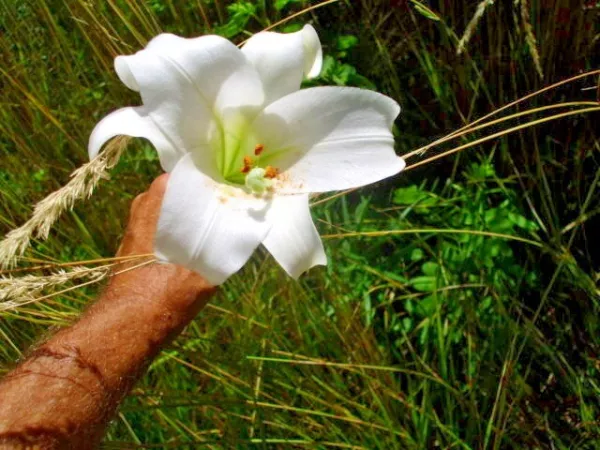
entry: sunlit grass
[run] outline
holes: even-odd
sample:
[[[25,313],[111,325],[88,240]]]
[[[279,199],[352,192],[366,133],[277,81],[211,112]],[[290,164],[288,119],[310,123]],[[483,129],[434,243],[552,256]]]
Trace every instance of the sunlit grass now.
[[[61,1],[19,2],[0,0],[3,103],[1,107],[0,226],[5,233],[28,220],[36,203],[68,182],[70,174],[87,160],[86,141],[95,122],[112,109],[139,99],[119,83],[111,65],[115,55],[136,51],[158,32],[167,31],[189,36],[215,31],[230,33],[237,44],[261,29],[315,20],[325,45],[325,53],[350,66],[404,106],[397,130],[398,154],[409,155],[409,172],[377,187],[314,198],[313,212],[327,247],[330,266],[313,270],[298,282],[287,279],[266,252],[260,252],[221,292],[175,343],[163,352],[123,406],[107,435],[105,448],[167,447],[248,448],[596,448],[599,439],[598,414],[598,241],[593,232],[598,223],[599,144],[592,120],[597,117],[596,72],[586,65],[593,40],[586,11],[572,6],[568,22],[560,22],[562,2],[550,2],[543,17],[536,8],[525,18],[523,8],[536,2],[521,1],[513,28],[511,7],[498,2],[486,6],[458,58],[455,53],[478,5],[467,2],[441,2],[438,9],[417,1],[405,6],[370,0],[319,2],[292,1],[280,12],[269,2],[253,2],[257,11],[238,24],[230,1]],[[131,200],[159,173],[157,158],[148,144],[133,141],[89,202],[82,201],[59,218],[46,241],[36,240],[16,269],[3,272],[3,276],[43,275],[73,266],[120,266],[114,257]],[[102,288],[93,284],[79,288],[71,285],[36,296],[37,301],[0,313],[0,372],[6,372],[29,346],[53,327],[70,324]],[[357,35],[358,46],[340,50],[339,36]],[[569,32],[568,49],[565,40],[539,38]],[[348,68],[339,65],[336,82]]]

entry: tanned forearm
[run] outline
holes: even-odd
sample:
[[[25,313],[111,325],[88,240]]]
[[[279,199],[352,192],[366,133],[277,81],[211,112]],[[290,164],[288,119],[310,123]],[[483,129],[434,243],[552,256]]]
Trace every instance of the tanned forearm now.
[[[143,373],[147,365],[166,342],[178,335],[209,299],[214,290],[198,275],[172,264],[154,264],[130,270],[113,277],[101,297],[82,317],[76,324],[59,332],[51,339],[30,352],[29,357],[0,382],[0,449],[17,448],[81,449],[96,448],[102,438],[106,425],[114,414],[120,402]],[[137,250],[148,251],[148,237],[135,228],[135,203],[130,226],[121,249],[121,254],[130,254]],[[155,223],[158,207],[150,203],[152,215],[138,213],[138,219],[146,223]],[[148,197],[136,201],[145,213],[149,210]],[[164,193],[164,185],[159,187]],[[154,234],[153,228],[147,232]]]

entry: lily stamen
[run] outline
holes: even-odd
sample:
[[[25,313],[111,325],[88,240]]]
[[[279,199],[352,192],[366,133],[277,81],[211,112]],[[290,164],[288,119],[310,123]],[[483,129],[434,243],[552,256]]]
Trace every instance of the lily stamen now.
[[[279,169],[271,166],[266,166],[265,171],[265,178],[272,179],[276,177],[279,173]]]
[[[253,161],[251,157],[249,156],[245,156],[243,159],[243,166],[241,170],[241,173],[249,173],[252,168],[253,164]]]

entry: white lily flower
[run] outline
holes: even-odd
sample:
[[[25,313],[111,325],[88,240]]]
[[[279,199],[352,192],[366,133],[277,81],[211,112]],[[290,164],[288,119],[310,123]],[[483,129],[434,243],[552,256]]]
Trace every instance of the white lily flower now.
[[[150,41],[146,48],[130,56],[120,56],[115,59],[116,73],[126,86],[140,93],[144,105],[123,108],[109,114],[96,125],[89,140],[89,156],[95,157],[104,143],[118,134],[147,138],[157,149],[162,167],[170,174],[157,228],[155,252],[159,259],[183,265],[198,272],[214,285],[220,284],[242,267],[261,242],[288,273],[295,278],[312,266],[326,264],[326,254],[309,212],[309,194],[359,187],[396,174],[406,165],[394,152],[391,127],[400,110],[395,101],[375,92],[355,88],[321,87],[299,90],[303,78],[318,76],[322,65],[322,50],[316,31],[309,24],[300,31],[288,34],[264,32],[255,35],[240,49],[223,37],[209,36],[187,39],[164,33]]]

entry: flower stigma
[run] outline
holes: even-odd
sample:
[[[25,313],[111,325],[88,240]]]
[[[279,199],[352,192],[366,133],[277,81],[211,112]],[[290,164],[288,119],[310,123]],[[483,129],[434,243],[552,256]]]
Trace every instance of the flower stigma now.
[[[245,183],[246,187],[253,193],[258,195],[262,195],[267,189],[271,187],[273,183],[272,179],[267,177],[267,170],[259,167],[254,167],[256,168],[252,168],[246,176]]]

